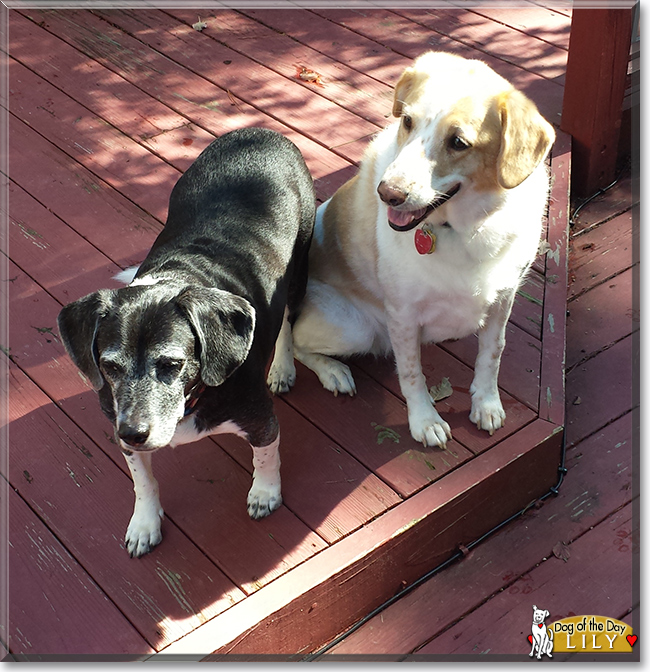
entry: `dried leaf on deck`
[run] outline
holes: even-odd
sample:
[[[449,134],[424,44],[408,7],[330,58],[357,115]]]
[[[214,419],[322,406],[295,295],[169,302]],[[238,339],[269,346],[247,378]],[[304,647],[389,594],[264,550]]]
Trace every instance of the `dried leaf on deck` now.
[[[567,545],[563,542],[557,542],[552,550],[553,555],[559,559],[561,559],[566,563],[570,557],[570,551]]]
[[[448,376],[442,379],[440,384],[436,386],[435,385],[430,388],[429,393],[433,401],[438,401],[446,398],[452,395],[453,389],[451,385]]]
[[[192,26],[193,29],[199,32],[203,31],[204,29],[208,27],[208,25],[206,22],[202,21],[200,17],[198,17],[199,20],[195,23]]]
[[[310,69],[303,66],[295,65],[296,71],[296,78],[306,82],[310,84],[314,84],[318,86],[323,87],[324,86],[321,75],[315,71]]]

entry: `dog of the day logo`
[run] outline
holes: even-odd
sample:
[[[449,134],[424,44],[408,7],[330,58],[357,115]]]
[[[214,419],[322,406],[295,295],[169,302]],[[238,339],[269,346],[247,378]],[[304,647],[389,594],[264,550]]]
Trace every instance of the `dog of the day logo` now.
[[[593,615],[571,616],[546,625],[545,620],[550,615],[548,611],[533,605],[533,616],[531,630],[528,640],[532,647],[529,655],[540,659],[545,655],[552,659],[554,653],[605,653],[609,652],[630,653],[639,638],[634,635],[631,626],[617,619]]]

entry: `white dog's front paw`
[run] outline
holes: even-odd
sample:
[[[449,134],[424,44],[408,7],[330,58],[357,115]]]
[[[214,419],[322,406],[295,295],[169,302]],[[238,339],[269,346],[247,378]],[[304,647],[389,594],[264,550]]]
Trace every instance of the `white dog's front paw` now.
[[[128,526],[125,538],[125,544],[130,557],[139,557],[151,551],[153,547],[160,543],[162,539],[161,528],[161,521],[164,514],[162,508],[149,507],[146,509],[135,510]]]
[[[441,417],[432,405],[427,411],[421,412],[409,412],[409,425],[412,437],[425,446],[438,446],[445,449],[447,441],[452,439],[450,426]]]
[[[280,484],[271,484],[265,483],[260,479],[254,479],[253,484],[249,492],[247,502],[248,514],[253,519],[259,519],[267,516],[282,505],[281,487]]]
[[[337,397],[339,393],[353,396],[356,394],[356,386],[350,368],[345,364],[335,359],[328,357],[322,366],[318,369],[317,373],[320,381],[324,388],[331,392]]]
[[[274,394],[286,393],[292,388],[296,380],[296,369],[292,359],[290,363],[278,364],[274,361],[270,368],[267,378],[267,384],[271,392]]]
[[[505,419],[506,415],[498,394],[482,395],[479,393],[473,393],[472,398],[472,406],[470,416],[470,421],[476,424],[477,428],[487,431],[491,435],[505,424]]]

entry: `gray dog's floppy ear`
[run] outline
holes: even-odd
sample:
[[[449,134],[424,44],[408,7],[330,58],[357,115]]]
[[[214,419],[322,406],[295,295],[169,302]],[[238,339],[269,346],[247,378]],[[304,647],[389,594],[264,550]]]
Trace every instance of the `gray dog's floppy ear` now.
[[[95,390],[102,389],[104,382],[97,364],[95,345],[97,330],[100,320],[108,311],[112,304],[113,290],[100,290],[65,306],[60,312],[58,318],[58,326],[62,341],[73,362],[90,381]]]
[[[183,291],[177,298],[177,303],[184,312],[194,329],[200,343],[201,378],[206,385],[215,387],[222,384],[245,360],[252,345],[255,323],[255,311],[251,304],[245,299],[225,291],[213,288],[192,287]]]

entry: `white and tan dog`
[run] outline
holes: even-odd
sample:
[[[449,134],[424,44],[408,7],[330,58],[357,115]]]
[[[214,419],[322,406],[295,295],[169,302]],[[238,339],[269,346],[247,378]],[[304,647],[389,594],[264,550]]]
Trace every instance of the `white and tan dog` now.
[[[548,172],[544,160],[554,140],[554,130],[529,99],[482,62],[444,53],[424,53],[403,73],[395,88],[393,114],[400,119],[382,131],[368,147],[358,173],[319,208],[310,255],[310,281],[300,317],[293,328],[297,359],[316,372],[325,388],[333,392],[352,394],[356,391],[349,367],[331,357],[394,351],[401,390],[407,402],[412,438],[429,446],[445,446],[451,429],[434,408],[420,364],[420,344],[460,338],[478,332],[479,347],[472,387],[471,421],[491,434],[504,424],[505,416],[497,386],[498,370],[515,293],[537,253],[549,185]]]

